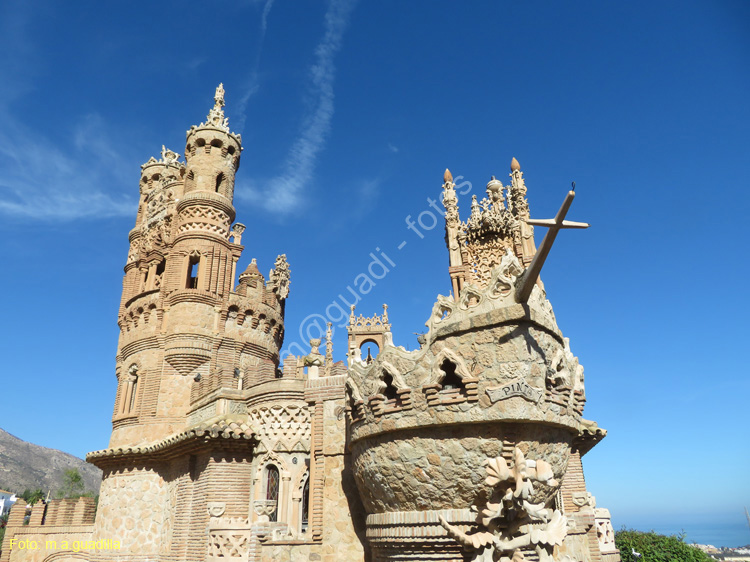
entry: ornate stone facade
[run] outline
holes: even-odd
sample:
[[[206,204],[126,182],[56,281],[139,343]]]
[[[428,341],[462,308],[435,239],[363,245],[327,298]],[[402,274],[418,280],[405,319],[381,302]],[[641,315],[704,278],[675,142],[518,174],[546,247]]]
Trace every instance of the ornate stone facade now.
[[[582,417],[585,400],[583,369],[559,329],[537,274],[541,264],[535,245],[531,222],[521,167],[514,158],[508,187],[493,177],[483,201],[472,200],[470,218],[461,222],[453,177],[446,169],[443,185],[452,297],[438,296],[416,352],[394,345],[388,311],[367,317],[351,311],[347,363],[334,362],[330,327],[325,341],[312,340],[308,356],[279,358],[284,335],[284,313],[292,276],[285,254],[280,255],[266,278],[254,260],[237,276],[244,226],[236,222],[233,195],[242,146],[224,114],[224,89],[219,85],[207,120],[187,132],[184,163],[168,148],[142,166],[139,209],[130,241],[118,319],[120,335],[115,371],[118,381],[109,447],[87,457],[105,472],[95,522],[88,512],[66,522],[76,528],[44,527],[44,511],[32,513],[34,537],[68,533],[94,545],[90,548],[31,552],[4,547],[2,561],[53,560],[196,562],[308,560],[337,561],[618,561],[607,510],[597,509],[585,487],[580,458],[606,433]],[[362,358],[361,347],[375,345],[378,353]],[[52,523],[59,507],[44,506]],[[10,516],[15,525],[24,518],[17,509]],[[118,540],[118,548],[98,548],[107,541]],[[25,532],[17,524],[8,535]]]

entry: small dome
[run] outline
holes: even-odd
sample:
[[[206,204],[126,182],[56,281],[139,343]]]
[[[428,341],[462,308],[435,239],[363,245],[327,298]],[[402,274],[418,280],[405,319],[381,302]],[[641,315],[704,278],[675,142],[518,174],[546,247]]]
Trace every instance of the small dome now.
[[[502,190],[503,186],[501,182],[494,177],[496,176],[492,176],[492,177],[486,188],[488,192],[491,192],[496,193]]]
[[[510,169],[511,167],[511,171],[520,171],[520,165],[518,161],[514,156],[512,159]]]
[[[449,169],[446,168],[444,175],[444,182],[447,183],[452,183],[453,181],[453,177]]]

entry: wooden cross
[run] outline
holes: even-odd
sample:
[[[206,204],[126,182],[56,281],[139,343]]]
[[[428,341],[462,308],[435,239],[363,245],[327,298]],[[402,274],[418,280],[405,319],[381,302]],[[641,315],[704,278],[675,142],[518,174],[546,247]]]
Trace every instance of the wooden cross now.
[[[523,303],[527,302],[556,237],[560,229],[571,228],[588,228],[590,224],[564,220],[575,196],[575,181],[573,187],[568,193],[563,203],[554,219],[526,219],[525,222],[530,225],[547,227],[549,228],[529,267],[526,271],[521,284],[517,291],[516,296],[518,302]]]

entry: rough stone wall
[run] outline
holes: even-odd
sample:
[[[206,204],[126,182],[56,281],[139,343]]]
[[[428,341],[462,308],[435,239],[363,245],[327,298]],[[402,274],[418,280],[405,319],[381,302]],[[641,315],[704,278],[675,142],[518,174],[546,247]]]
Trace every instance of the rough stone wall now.
[[[167,483],[156,467],[138,467],[122,469],[105,473],[102,484],[94,534],[94,540],[111,539],[119,539],[123,551],[143,556],[156,556],[165,537],[165,531],[169,530],[169,518],[167,494],[168,488]]]

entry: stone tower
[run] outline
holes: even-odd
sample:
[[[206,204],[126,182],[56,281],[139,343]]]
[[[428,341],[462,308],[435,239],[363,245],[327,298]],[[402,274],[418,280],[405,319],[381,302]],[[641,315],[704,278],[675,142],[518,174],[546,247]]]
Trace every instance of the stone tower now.
[[[386,340],[376,358],[366,361],[351,348],[347,384],[349,398],[351,467],[365,510],[368,543],[375,561],[429,560],[491,562],[613,562],[621,560],[613,542],[608,512],[597,508],[583,481],[581,457],[607,434],[582,416],[585,400],[583,369],[562,334],[537,275],[559,228],[581,228],[589,225],[563,220],[575,194],[571,190],[555,220],[531,221],[520,164],[513,158],[508,187],[492,176],[482,202],[473,197],[469,218],[461,222],[453,175],[446,169],[443,187],[449,266],[453,297],[437,296],[418,350],[409,351]],[[385,322],[351,316],[349,341],[358,345],[357,330]],[[537,251],[532,224],[550,227],[550,232]]]
[[[307,374],[303,368],[284,378],[279,368],[284,326],[284,303],[289,293],[290,271],[285,255],[280,255],[266,280],[253,258],[234,287],[244,225],[234,222],[233,191],[242,149],[240,136],[230,131],[224,112],[224,90],[220,84],[206,121],[188,130],[183,164],[175,152],[163,148],[160,160],[152,158],[142,166],[138,215],[130,240],[118,322],[121,330],[117,356],[118,387],[110,448],[89,454],[89,460],[104,470],[99,508],[93,534],[94,540],[116,537],[122,542],[119,553],[95,553],[96,560],[125,555],[138,559],[195,561],[232,558],[231,553],[260,552],[259,538],[272,535],[286,540],[305,538],[311,516],[311,422],[305,390]],[[322,500],[317,493],[316,513],[323,514]]]

